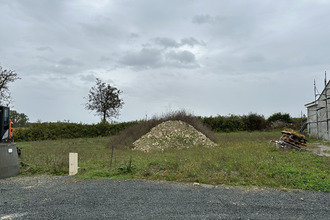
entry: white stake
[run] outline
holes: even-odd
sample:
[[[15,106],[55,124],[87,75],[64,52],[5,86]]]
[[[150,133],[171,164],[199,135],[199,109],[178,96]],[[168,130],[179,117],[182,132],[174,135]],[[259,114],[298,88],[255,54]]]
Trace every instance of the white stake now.
[[[78,173],[78,153],[69,153],[69,173],[70,177],[72,175],[74,175]]]

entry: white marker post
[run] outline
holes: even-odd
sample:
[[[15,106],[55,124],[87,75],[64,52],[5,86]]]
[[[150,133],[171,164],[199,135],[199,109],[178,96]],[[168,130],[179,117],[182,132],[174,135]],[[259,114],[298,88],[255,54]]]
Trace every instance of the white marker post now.
[[[74,175],[78,173],[78,153],[69,153],[69,173],[70,177],[72,175]]]

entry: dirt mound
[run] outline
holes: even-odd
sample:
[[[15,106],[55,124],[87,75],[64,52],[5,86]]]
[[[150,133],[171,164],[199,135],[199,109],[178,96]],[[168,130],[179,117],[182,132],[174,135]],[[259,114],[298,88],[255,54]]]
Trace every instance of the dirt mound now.
[[[152,130],[133,143],[134,149],[145,151],[147,152],[153,149],[158,149],[163,150],[166,148],[176,148],[180,149],[187,148],[200,145],[207,147],[213,147],[217,144],[214,143],[203,134],[195,129],[194,127],[186,123],[179,120],[175,121],[170,120],[162,123],[151,129]]]

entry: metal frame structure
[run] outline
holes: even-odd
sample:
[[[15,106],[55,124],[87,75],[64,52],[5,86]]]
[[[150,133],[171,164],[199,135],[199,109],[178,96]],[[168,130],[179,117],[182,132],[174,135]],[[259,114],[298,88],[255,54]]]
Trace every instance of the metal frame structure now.
[[[312,102],[305,105],[307,109],[307,120],[308,132],[309,136],[314,137],[319,139],[320,138],[328,140],[330,140],[330,131],[329,124],[330,126],[329,120],[330,122],[329,113],[330,103],[328,103],[328,100],[330,100],[330,95],[328,91],[330,91],[330,80],[328,83],[326,77],[326,72],[325,74],[325,81],[324,79],[325,86],[324,90],[320,93],[317,91],[315,80],[314,81],[314,94],[315,100]]]

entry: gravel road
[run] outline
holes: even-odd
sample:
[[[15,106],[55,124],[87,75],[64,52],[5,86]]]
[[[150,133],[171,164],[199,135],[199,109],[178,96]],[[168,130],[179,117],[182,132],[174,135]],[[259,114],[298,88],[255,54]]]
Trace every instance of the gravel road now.
[[[189,184],[166,182],[128,180],[123,181],[109,180],[80,180],[73,177],[57,176],[40,176],[38,177],[16,177],[0,180],[0,220],[23,219],[305,219],[330,219],[330,194],[322,192],[302,191],[292,190],[288,191],[257,188],[253,189],[237,187],[201,185],[197,186]]]

